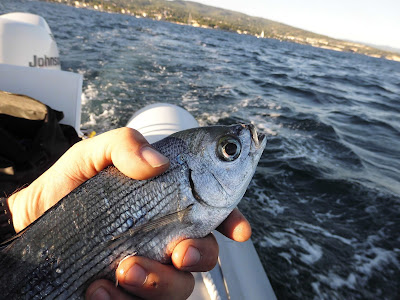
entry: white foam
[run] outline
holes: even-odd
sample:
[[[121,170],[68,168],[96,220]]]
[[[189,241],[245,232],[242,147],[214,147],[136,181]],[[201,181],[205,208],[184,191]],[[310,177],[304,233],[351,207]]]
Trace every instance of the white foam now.
[[[287,207],[282,205],[281,205],[280,201],[276,199],[272,199],[267,195],[265,194],[263,189],[260,188],[252,181],[249,187],[253,190],[257,201],[263,204],[262,209],[262,211],[265,211],[275,216],[276,216],[283,213]]]
[[[89,83],[87,87],[83,92],[81,97],[82,103],[82,105],[84,105],[89,101],[97,99],[98,95],[98,91],[93,83]]]
[[[290,265],[292,264],[291,260],[292,256],[291,254],[284,252],[280,252],[282,253],[278,253],[278,255],[284,258]]]
[[[254,115],[253,117],[252,115],[251,123],[256,126],[256,127],[260,133],[264,133],[271,136],[276,136],[281,126],[279,123],[278,125],[274,123],[269,121],[269,120],[262,116]]]
[[[281,116],[281,114],[279,113],[269,113],[269,116],[273,118],[277,118]]]
[[[201,114],[199,119],[198,119],[200,126],[204,126],[212,124],[216,124],[218,123],[220,119],[227,118],[231,115],[227,112],[220,112],[216,114],[214,112],[213,114],[207,113],[206,112]]]
[[[306,240],[302,238],[298,238],[297,241],[298,243],[308,254],[301,253],[299,258],[305,263],[308,264],[312,264],[316,262],[321,258],[323,253],[322,249],[319,245],[315,244],[311,244]]]
[[[368,276],[372,276],[373,270],[384,270],[385,266],[390,265],[394,265],[398,268],[400,268],[400,264],[397,257],[396,251],[392,251],[388,250],[378,247],[374,247],[367,250],[361,254],[354,255],[354,259],[356,260],[356,270],[359,272]]]
[[[357,279],[357,278],[356,274],[352,273],[351,273],[346,277],[348,278],[344,278],[335,273],[330,271],[331,272],[328,272],[327,276],[321,274],[317,274],[316,277],[318,278],[319,282],[321,282],[329,286],[333,289],[336,290],[341,288],[346,287],[350,289],[356,289]]]
[[[84,128],[92,127],[98,124],[98,121],[102,120],[106,120],[115,115],[115,111],[114,108],[112,108],[108,110],[107,109],[102,112],[101,114],[97,115],[94,113],[90,113],[89,116],[89,121],[86,122],[80,125]],[[100,128],[103,129],[105,128]]]
[[[279,201],[275,199],[276,200],[269,200],[268,202],[268,206],[262,208],[262,210],[267,212],[275,216],[279,215],[280,214],[284,213],[286,207],[281,205]]]
[[[291,229],[290,232],[272,232],[269,236],[265,236],[264,239],[260,243],[260,247],[286,247],[290,248],[291,255],[297,257],[306,264],[313,264],[319,260],[322,257],[323,253],[322,249],[319,245],[310,243],[303,237],[295,235]],[[297,250],[291,245],[295,245],[303,250],[301,251]],[[284,258],[289,259],[290,257],[285,254]]]
[[[302,230],[307,230],[312,232],[316,232],[320,233],[326,237],[333,238],[338,240],[345,244],[350,245],[357,241],[354,239],[349,239],[333,234],[331,234],[328,230],[318,226],[307,223],[296,221],[294,221],[294,224],[298,225]]]
[[[320,286],[320,282],[316,281],[318,282],[312,282],[311,284],[313,291],[314,289],[315,294],[316,294],[320,297],[316,298],[318,297],[314,297],[314,299],[322,299],[321,295]]]

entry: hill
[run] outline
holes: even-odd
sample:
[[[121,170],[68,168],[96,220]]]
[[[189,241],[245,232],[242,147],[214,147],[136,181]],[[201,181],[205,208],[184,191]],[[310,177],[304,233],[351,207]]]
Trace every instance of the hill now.
[[[88,0],[84,1],[58,0],[51,0],[54,2],[62,2],[80,7],[84,7],[113,12],[128,14],[138,17],[145,17],[172,22],[200,27],[219,29],[236,32],[240,34],[246,34],[292,42],[338,51],[351,52],[358,53],[370,56],[400,61],[400,54],[393,52],[380,49],[359,43],[335,39],[297,28],[281,23],[262,18],[249,16],[245,14],[224,9],[208,6],[194,2],[188,1],[144,0]]]

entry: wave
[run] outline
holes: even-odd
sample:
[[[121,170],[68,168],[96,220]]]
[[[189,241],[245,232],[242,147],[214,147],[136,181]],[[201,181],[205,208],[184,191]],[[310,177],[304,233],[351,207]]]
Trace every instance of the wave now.
[[[148,103],[166,102],[182,106],[191,112],[202,125],[216,124],[251,123],[267,135],[268,143],[250,187],[239,206],[252,224],[255,245],[279,299],[395,299],[399,294],[399,256],[400,242],[398,238],[400,202],[400,159],[398,155],[400,130],[400,64],[349,53],[341,53],[273,40],[202,29],[80,9],[45,2],[18,0],[2,0],[0,6],[1,12],[26,11],[43,15],[49,23],[60,49],[62,66],[66,70],[81,73],[84,77],[82,105],[82,124],[89,129],[101,132],[124,125],[133,113]]]

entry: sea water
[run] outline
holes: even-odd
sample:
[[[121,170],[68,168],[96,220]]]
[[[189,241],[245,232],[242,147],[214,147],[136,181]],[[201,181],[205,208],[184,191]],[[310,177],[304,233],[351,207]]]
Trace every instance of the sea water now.
[[[84,78],[83,89],[82,127],[100,132],[123,126],[135,111],[147,104],[165,102],[180,105],[192,113],[202,125],[213,124],[252,123],[268,136],[268,143],[254,178],[240,208],[252,224],[254,243],[277,296],[282,299],[400,299],[400,63],[349,53],[343,53],[273,40],[208,29],[204,29],[70,7],[46,2],[0,0],[0,14],[15,11],[25,11],[41,15],[48,21],[60,49],[62,69],[82,74]]]

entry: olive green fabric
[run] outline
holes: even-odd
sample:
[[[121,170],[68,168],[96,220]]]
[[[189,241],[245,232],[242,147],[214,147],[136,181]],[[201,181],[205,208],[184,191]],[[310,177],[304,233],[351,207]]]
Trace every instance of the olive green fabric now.
[[[46,105],[34,99],[27,96],[14,94],[2,91],[0,91],[0,114],[6,114],[14,117],[21,118],[29,120],[44,120],[46,116],[47,112]]]

